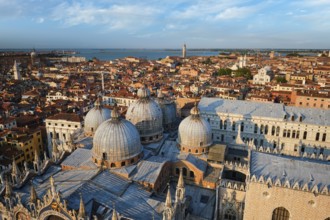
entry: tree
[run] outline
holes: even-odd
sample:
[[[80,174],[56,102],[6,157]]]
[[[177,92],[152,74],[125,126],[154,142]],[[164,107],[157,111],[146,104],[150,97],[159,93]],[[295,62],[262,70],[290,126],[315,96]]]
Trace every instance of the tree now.
[[[231,75],[232,71],[231,69],[227,68],[221,68],[221,70],[220,68],[216,74],[217,76],[230,75]]]
[[[248,79],[252,79],[253,78],[251,73],[250,69],[249,69],[245,67],[244,68],[240,68],[234,72],[234,76],[237,77],[244,77]]]
[[[201,62],[204,64],[208,65],[213,64],[213,63],[210,58],[209,56],[205,61]]]
[[[275,79],[277,83],[285,83],[288,81],[284,78],[286,77],[281,76],[277,76]]]

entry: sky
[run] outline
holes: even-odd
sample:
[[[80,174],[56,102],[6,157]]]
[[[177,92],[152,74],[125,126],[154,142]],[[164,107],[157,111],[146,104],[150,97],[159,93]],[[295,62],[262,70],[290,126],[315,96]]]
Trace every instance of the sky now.
[[[85,0],[0,0],[0,48],[124,48],[181,48],[185,42],[188,48],[307,48],[326,49],[330,48],[330,0],[190,0],[101,0],[97,1]]]

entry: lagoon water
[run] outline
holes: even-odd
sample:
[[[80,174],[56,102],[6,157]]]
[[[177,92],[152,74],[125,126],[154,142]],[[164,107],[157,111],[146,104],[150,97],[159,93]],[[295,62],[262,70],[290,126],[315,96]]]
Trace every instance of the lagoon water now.
[[[167,56],[182,56],[182,50],[155,49],[76,49],[77,54],[74,56],[82,56],[87,58],[85,59],[91,59],[94,57],[101,60],[114,60],[114,59],[127,57],[129,56],[139,58],[143,58],[151,60],[155,60],[160,58],[164,58]],[[209,50],[187,50],[187,56],[214,56],[219,54],[219,51]]]

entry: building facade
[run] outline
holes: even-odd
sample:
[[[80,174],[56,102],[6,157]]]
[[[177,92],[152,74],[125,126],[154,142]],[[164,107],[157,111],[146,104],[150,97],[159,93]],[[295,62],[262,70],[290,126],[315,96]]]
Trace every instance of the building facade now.
[[[51,154],[53,150],[52,144],[53,146],[53,140],[55,139],[57,143],[57,145],[64,149],[65,150],[71,150],[70,147],[71,136],[74,132],[83,127],[83,119],[79,115],[72,113],[73,114],[65,113],[59,113],[59,114],[49,117],[45,120],[47,136],[48,144],[48,152],[51,156]]]
[[[264,68],[259,69],[257,74],[253,76],[253,84],[260,84],[265,85],[265,84],[270,82],[272,80],[273,76],[273,74],[269,66],[265,66],[267,67],[262,67]]]
[[[305,154],[327,158],[330,154],[330,133],[329,129],[330,121],[330,111],[328,110],[305,108],[286,106],[282,104],[270,103],[260,103],[248,101],[234,100],[227,100],[216,98],[202,98],[199,105],[202,117],[209,121],[211,125],[213,140],[218,141],[222,143],[229,144],[236,138],[239,129],[244,142],[252,141],[257,148],[272,149],[276,149],[280,151],[284,154],[290,155],[301,156]]]

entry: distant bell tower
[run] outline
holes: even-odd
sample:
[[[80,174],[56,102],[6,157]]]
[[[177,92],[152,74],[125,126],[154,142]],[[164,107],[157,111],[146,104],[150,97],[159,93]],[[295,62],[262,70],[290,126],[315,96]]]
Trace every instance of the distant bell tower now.
[[[184,44],[182,50],[182,57],[185,58],[186,58],[186,44]]]
[[[21,76],[18,68],[18,64],[16,63],[16,59],[13,66],[14,78],[16,80],[21,80]]]

